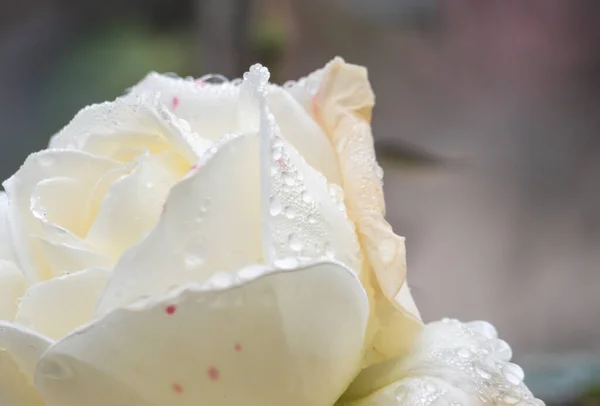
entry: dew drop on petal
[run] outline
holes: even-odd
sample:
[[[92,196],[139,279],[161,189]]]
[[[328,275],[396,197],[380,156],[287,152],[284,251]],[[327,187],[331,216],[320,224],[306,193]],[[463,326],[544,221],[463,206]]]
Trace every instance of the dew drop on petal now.
[[[522,369],[516,364],[509,363],[504,366],[502,371],[504,376],[507,381],[513,385],[518,385],[523,381],[524,377],[524,373]]]
[[[277,197],[272,197],[270,200],[270,213],[272,216],[276,216],[282,213],[283,211],[283,207],[281,203]]]
[[[291,233],[289,237],[289,247],[294,251],[298,252],[302,250],[304,244],[303,243],[299,235],[295,233]]]
[[[289,219],[291,219],[295,218],[297,214],[296,209],[292,206],[287,206],[284,210],[284,212],[285,216]]]

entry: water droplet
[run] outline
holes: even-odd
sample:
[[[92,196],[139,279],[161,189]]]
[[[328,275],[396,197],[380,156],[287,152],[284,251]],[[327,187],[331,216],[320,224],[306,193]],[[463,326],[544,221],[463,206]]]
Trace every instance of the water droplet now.
[[[326,256],[331,259],[335,257],[335,253],[330,243],[325,243],[324,250]]]
[[[279,259],[274,261],[274,266],[280,269],[293,269],[297,267],[298,265],[298,261],[297,259],[292,257],[287,257],[289,258],[285,258]]]
[[[299,235],[295,233],[291,233],[293,234],[290,234],[288,243],[290,248],[294,251],[298,252],[302,250],[304,244],[303,243]]]
[[[308,223],[311,224],[315,224],[317,223],[317,219],[316,216],[315,216],[311,214],[312,215],[308,215],[307,220]]]
[[[69,366],[62,362],[54,359],[45,359],[38,363],[37,372],[46,377],[47,378],[57,380],[67,379],[72,376],[72,372]]]
[[[471,351],[465,348],[460,348],[459,350],[458,348],[457,355],[461,358],[469,358],[471,355]]]
[[[384,172],[381,166],[377,164],[375,164],[375,170],[376,176],[380,179],[378,180],[382,180],[384,176]]]
[[[270,200],[270,213],[272,216],[276,216],[282,213],[283,212],[283,208],[278,198],[274,196]]]
[[[503,399],[504,403],[511,405],[518,403],[521,400],[518,398],[514,397],[510,395],[506,395]]]
[[[512,357],[512,350],[508,343],[503,340],[499,339],[494,342],[493,349],[494,352],[498,358],[499,359],[503,361],[509,361]]]
[[[437,387],[432,383],[431,382],[427,382],[425,386],[425,388],[428,392],[432,393],[436,392]]]
[[[311,203],[313,200],[308,191],[303,191],[301,195],[302,200],[306,203]]]
[[[514,385],[518,385],[523,381],[524,377],[524,373],[522,369],[518,365],[510,363],[507,363],[503,369],[503,374],[505,378],[510,384]]]
[[[292,219],[296,217],[297,213],[295,208],[292,206],[288,206],[284,209],[285,215],[288,219]]]
[[[475,372],[484,379],[486,379],[486,380],[491,378],[491,374],[488,372],[484,370],[479,368],[475,368]]]
[[[292,186],[295,184],[296,180],[292,174],[288,172],[284,172],[282,175],[283,180],[288,186]]]
[[[46,153],[41,153],[37,158],[37,162],[40,166],[44,167],[48,167],[54,165],[56,161],[55,157],[52,156]]]
[[[186,266],[190,268],[194,268],[200,266],[204,261],[204,260],[203,256],[196,253],[190,253],[192,252],[185,254],[185,262]]]
[[[484,337],[489,339],[493,339],[497,338],[497,332],[495,328],[489,323],[485,321],[475,321],[468,324],[472,331],[477,332],[484,336]]]
[[[275,176],[277,174],[279,170],[277,166],[273,165],[274,166],[271,166],[270,172],[272,176]]]
[[[282,150],[279,148],[274,148],[272,151],[272,158],[277,161],[278,160],[282,158]]]
[[[344,198],[344,193],[342,188],[336,184],[330,184],[329,187],[329,191],[330,195],[336,204],[340,202],[343,202]]]

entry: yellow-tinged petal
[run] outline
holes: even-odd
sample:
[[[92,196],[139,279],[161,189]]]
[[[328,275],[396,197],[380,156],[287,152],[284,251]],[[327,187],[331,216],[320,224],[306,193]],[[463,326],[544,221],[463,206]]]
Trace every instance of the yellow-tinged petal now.
[[[0,321],[0,349],[10,354],[17,367],[29,383],[33,383],[34,376],[37,364],[42,355],[52,344],[52,340],[20,325],[4,321]]]
[[[18,304],[18,300],[25,292],[27,284],[24,276],[14,263],[0,258],[0,320],[12,321],[16,314]]]
[[[90,269],[67,275],[39,283],[30,288],[21,300],[17,316],[15,322],[53,339],[58,339],[93,319],[95,307],[98,299],[104,289],[109,278],[110,272],[97,269]]]
[[[336,58],[322,69],[287,90],[298,99],[320,124],[327,134],[337,156],[349,216],[356,225],[359,239],[367,260],[364,272],[375,275],[371,278],[363,274],[363,282],[368,283],[376,319],[372,322],[373,352],[367,356],[369,362],[386,359],[404,353],[422,328],[422,323],[407,286],[404,238],[396,235],[385,219],[385,207],[381,180],[382,172],[376,161],[370,124],[374,96],[370,86],[365,68],[345,63],[341,58]]]
[[[37,391],[32,385],[28,383],[24,375],[22,374],[14,360],[7,351],[0,351],[0,404],[7,406],[43,406],[45,405]]]
[[[369,311],[367,298],[357,277],[343,265],[332,263],[317,263],[288,271],[256,266],[230,274],[217,274],[204,285],[188,285],[174,291],[163,299],[148,299],[114,311],[63,339],[46,352],[38,366],[36,384],[49,406],[119,406],[182,405],[313,406],[332,405],[360,367],[364,335]]]
[[[488,323],[482,321],[463,324],[453,320],[444,320],[427,325],[407,356],[394,359],[372,366],[362,371],[349,388],[337,405],[342,406],[398,406],[463,405],[544,405],[541,401],[534,398],[523,382],[523,371],[516,365],[509,362],[512,352],[507,343],[497,338],[496,330]]]

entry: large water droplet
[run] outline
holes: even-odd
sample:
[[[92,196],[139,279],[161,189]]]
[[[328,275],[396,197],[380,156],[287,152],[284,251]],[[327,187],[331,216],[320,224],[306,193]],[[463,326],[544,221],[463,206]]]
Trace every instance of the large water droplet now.
[[[335,253],[330,243],[328,241],[324,246],[324,250],[326,257],[332,259],[335,257]]]
[[[475,321],[468,324],[469,327],[474,331],[479,333],[485,337],[489,339],[493,339],[497,338],[497,332],[495,328],[489,323],[485,321]]]
[[[297,259],[292,257],[287,257],[289,258],[284,258],[275,260],[273,264],[274,264],[274,266],[280,269],[293,269],[297,267],[298,265],[298,261]]]
[[[276,216],[282,213],[283,211],[283,207],[280,201],[277,197],[273,196],[275,197],[271,197],[270,202],[270,213],[272,216]]]
[[[298,252],[302,250],[304,244],[303,244],[302,240],[298,234],[294,233],[290,234],[288,243],[290,248],[294,251]]]
[[[278,160],[282,158],[282,152],[281,148],[274,148],[272,151],[272,158],[277,161]]]
[[[377,164],[375,164],[375,170],[376,176],[380,179],[378,180],[382,180],[384,176],[384,172],[381,166]]]
[[[284,209],[284,213],[285,215],[288,219],[292,219],[296,217],[297,213],[296,209],[292,206],[288,206]]]
[[[340,202],[343,202],[344,198],[344,193],[342,188],[336,184],[329,184],[329,191],[330,195],[336,204]]]
[[[510,384],[514,385],[518,385],[523,381],[524,377],[524,373],[522,369],[516,364],[509,363],[504,366],[502,371],[505,378]]]
[[[317,223],[317,219],[316,216],[311,214],[312,215],[308,215],[307,220],[308,223],[311,224],[315,224]]]
[[[313,200],[308,191],[303,191],[301,194],[301,199],[306,203],[311,203]]]
[[[37,162],[40,166],[44,167],[48,167],[54,165],[56,162],[56,158],[46,153],[41,153],[37,158]]]
[[[292,174],[288,172],[284,172],[282,175],[282,178],[286,185],[287,184],[288,186],[292,186],[295,184],[296,180]]]
[[[184,260],[187,267],[191,268],[195,268],[199,266],[204,262],[204,258],[201,254],[192,252],[188,252],[185,256]]]
[[[503,340],[499,339],[494,342],[493,349],[494,352],[498,358],[499,359],[503,361],[509,361],[512,357],[512,350],[508,343]]]
[[[469,358],[471,355],[471,351],[465,348],[461,348],[457,350],[457,355],[461,358]]]

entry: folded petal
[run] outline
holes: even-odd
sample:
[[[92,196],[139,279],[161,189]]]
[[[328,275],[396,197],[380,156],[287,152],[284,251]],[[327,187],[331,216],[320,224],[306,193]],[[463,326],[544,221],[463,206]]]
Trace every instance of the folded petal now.
[[[356,225],[367,262],[367,271],[375,277],[365,279],[372,291],[373,306],[377,319],[373,325],[374,337],[374,352],[367,357],[373,360],[386,359],[403,353],[423,326],[406,284],[406,268],[404,238],[395,234],[385,219],[385,206],[382,187],[382,170],[376,162],[370,123],[374,99],[365,68],[345,63],[341,58],[336,58],[319,71],[285,88],[323,128],[336,154],[345,194],[344,200],[349,216]]]
[[[68,125],[51,139],[50,148],[64,148],[81,150],[122,161],[131,159],[138,155],[140,150],[155,154],[164,151],[169,147],[174,148],[192,166],[209,144],[205,139],[190,131],[189,124],[168,112],[155,95],[137,94],[135,96],[120,98],[114,101],[89,106],[81,110]]]
[[[338,185],[343,185],[336,153],[327,135],[305,108],[288,92],[277,86],[270,86],[267,95],[267,104],[274,117],[284,139],[292,144],[309,165],[324,175],[329,183],[334,183]]]
[[[341,261],[358,273],[361,257],[352,223],[348,220],[338,192],[337,201],[332,195],[324,177],[311,168],[288,143],[275,141],[276,126],[262,101],[260,92],[252,92],[260,87],[261,68],[254,67],[246,78],[242,89],[241,102],[247,110],[239,119],[246,127],[259,129],[259,133],[223,137],[201,160],[194,171],[171,190],[160,221],[143,242],[126,253],[115,268],[114,274],[98,306],[99,315],[115,308],[131,303],[141,297],[165,294],[171,287],[192,281],[202,282],[218,271],[233,271],[247,265],[257,263],[269,263],[277,259],[293,257],[304,260],[312,260],[328,256]]]
[[[201,80],[185,79],[155,73],[151,73],[144,79],[130,90],[130,94],[126,98],[135,98],[148,92],[159,94],[160,101],[166,106],[177,116],[187,121],[190,125],[192,130],[204,138],[212,141],[216,141],[225,134],[238,132],[238,118],[239,86],[229,83],[215,85]]]
[[[8,198],[5,192],[0,191],[0,259],[2,259],[10,261],[14,261],[14,255],[13,255],[11,242],[8,225],[7,218],[9,208],[8,205]]]
[[[43,406],[45,405],[37,391],[27,380],[18,367],[11,355],[6,351],[0,351],[0,404],[8,406]]]
[[[37,364],[43,353],[52,345],[52,340],[34,332],[20,325],[2,321],[0,321],[0,349],[10,354],[17,367],[29,383],[33,383],[34,376]]]
[[[454,320],[445,320],[428,324],[422,332],[408,356],[374,365],[364,370],[356,379],[338,404],[340,406],[364,406],[371,405],[392,406],[417,405],[421,406],[462,404],[467,405],[493,404],[498,405],[544,405],[541,401],[534,398],[523,382],[523,371],[516,365],[509,362],[512,353],[507,343],[499,339],[493,326],[485,322],[460,323]]]
[[[0,259],[0,320],[5,320],[12,321],[16,314],[18,303],[18,299],[24,294],[27,287],[27,284],[24,276],[14,263],[6,260]]]
[[[296,405],[332,405],[360,367],[361,353],[368,314],[367,298],[357,277],[342,265],[331,263],[317,263],[301,268],[282,270],[256,266],[230,274],[217,274],[204,285],[189,285],[174,291],[162,299],[148,299],[114,311],[63,339],[46,352],[38,367],[35,383],[49,406],[116,406],[172,404],[189,405],[207,404],[218,405],[278,406],[292,402]]]
[[[109,159],[96,156],[83,152],[71,150],[48,150],[31,154],[20,169],[9,179],[3,183],[9,199],[9,208],[7,219],[18,266],[22,269],[28,279],[32,282],[47,279],[52,276],[49,267],[37,241],[34,241],[34,236],[39,235],[52,241],[56,241],[68,239],[77,243],[82,242],[78,236],[59,224],[55,224],[46,218],[46,213],[31,200],[35,190],[39,183],[48,179],[59,178],[63,179],[67,178],[83,186],[87,192],[91,192],[93,185],[107,172],[119,166],[119,162]],[[56,199],[67,202],[81,199],[82,193],[77,193],[73,195],[64,194],[50,198],[49,193],[44,192],[45,201],[52,201],[53,208],[60,211],[60,205],[56,205]],[[61,211],[60,219],[65,215]],[[59,216],[57,211],[54,216]]]
[[[93,224],[86,238],[89,243],[108,255],[116,261],[126,249],[137,243],[156,225],[164,204],[172,186],[176,184],[188,171],[190,167],[173,149],[158,154],[141,158],[139,163],[130,174],[125,175],[113,183],[108,190],[100,206]]]
[[[90,269],[67,275],[39,283],[30,288],[21,300],[17,316],[15,322],[53,339],[59,339],[84,324],[92,320],[97,300],[104,289],[109,278],[110,272],[97,269]]]

